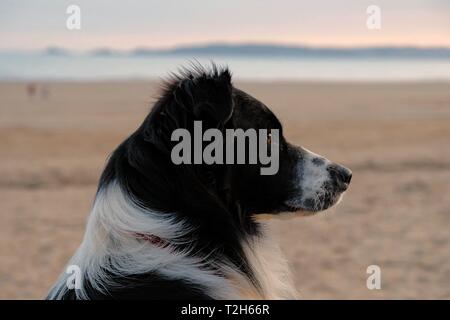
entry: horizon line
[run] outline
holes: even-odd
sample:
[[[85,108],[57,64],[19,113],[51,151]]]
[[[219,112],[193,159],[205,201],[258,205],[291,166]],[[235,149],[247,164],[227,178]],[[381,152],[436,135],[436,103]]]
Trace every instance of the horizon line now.
[[[194,42],[190,44],[180,44],[168,46],[155,47],[149,46],[137,46],[127,49],[118,48],[110,46],[98,46],[85,49],[74,49],[67,47],[50,44],[40,48],[0,48],[0,52],[39,52],[51,50],[51,49],[77,53],[86,53],[103,50],[107,50],[124,53],[131,53],[138,50],[145,50],[159,52],[168,52],[182,49],[201,48],[205,47],[222,46],[236,47],[243,46],[261,46],[285,48],[300,49],[327,50],[343,50],[376,49],[419,49],[424,50],[437,49],[450,50],[450,46],[444,45],[421,45],[404,43],[406,44],[391,44],[359,45],[313,45],[302,43],[295,44],[286,42],[285,43],[271,42],[238,41],[234,42],[230,41],[211,41],[207,42]]]

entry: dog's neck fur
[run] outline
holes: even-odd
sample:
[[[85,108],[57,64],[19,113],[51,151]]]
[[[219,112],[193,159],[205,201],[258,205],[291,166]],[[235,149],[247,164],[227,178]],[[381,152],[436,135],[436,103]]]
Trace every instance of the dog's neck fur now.
[[[88,282],[91,287],[103,293],[112,284],[111,274],[122,277],[153,272],[170,279],[181,280],[197,285],[203,289],[206,295],[216,299],[296,299],[296,291],[292,286],[288,267],[275,241],[269,238],[265,229],[260,236],[248,236],[242,244],[245,255],[254,277],[253,281],[230,262],[213,260],[198,255],[188,250],[178,251],[176,246],[191,229],[188,224],[148,210],[132,202],[118,184],[112,183],[98,192],[89,220],[83,242],[69,264],[80,266],[84,277],[83,283]],[[151,234],[168,240],[169,245],[161,247],[135,236],[136,233],[143,234]],[[64,293],[67,275],[63,273],[53,294],[55,298]],[[75,292],[78,298],[89,298],[86,288],[83,287]]]

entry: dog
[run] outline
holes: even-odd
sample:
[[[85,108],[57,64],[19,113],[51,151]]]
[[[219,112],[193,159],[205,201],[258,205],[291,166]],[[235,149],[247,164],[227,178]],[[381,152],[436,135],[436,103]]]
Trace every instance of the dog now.
[[[276,243],[267,232],[262,217],[292,214],[307,215],[324,210],[338,203],[349,185],[352,175],[351,171],[303,148],[288,143],[282,134],[282,124],[266,105],[233,85],[230,69],[213,65],[209,67],[194,65],[181,70],[164,83],[161,94],[140,127],[118,146],[109,158],[101,177],[82,243],[67,265],[79,267],[78,282],[70,286],[71,275],[63,272],[48,295],[49,299],[296,299],[297,293],[290,276],[289,268]],[[261,163],[174,164],[170,157],[175,144],[172,138],[174,130],[182,128],[192,133],[194,121],[201,121],[204,129],[213,128],[220,133],[228,129],[277,130],[280,134],[276,145],[269,132],[264,138],[263,144],[274,145],[279,155],[279,167],[275,174],[261,175]]]

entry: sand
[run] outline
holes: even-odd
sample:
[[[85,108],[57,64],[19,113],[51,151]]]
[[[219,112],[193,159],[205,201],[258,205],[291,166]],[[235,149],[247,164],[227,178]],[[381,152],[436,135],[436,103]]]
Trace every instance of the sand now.
[[[276,236],[292,267],[296,285],[304,299],[386,299],[450,298],[450,83],[368,83],[239,83],[237,85],[265,102],[281,119],[288,139],[353,169],[353,181],[342,203],[333,209],[311,217],[269,222]],[[119,142],[138,126],[149,109],[157,88],[156,82],[130,81],[131,82],[49,83],[50,97],[27,97],[25,83],[0,83],[0,299],[42,299],[82,239],[85,222],[95,193],[97,180],[108,155]],[[381,269],[381,290],[368,290],[366,286],[368,265],[378,265]]]

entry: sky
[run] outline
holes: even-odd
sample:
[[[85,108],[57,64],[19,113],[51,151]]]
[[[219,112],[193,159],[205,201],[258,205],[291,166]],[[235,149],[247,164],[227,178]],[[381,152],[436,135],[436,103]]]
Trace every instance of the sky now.
[[[183,45],[224,42],[237,43],[273,43],[297,45],[349,47],[354,46],[408,45],[417,46],[450,46],[450,0],[287,0],[283,1],[251,0],[164,0],[159,1],[151,0],[141,1],[135,0],[119,1],[97,0],[0,0],[0,49],[41,49],[54,46],[83,51],[103,47],[126,50],[138,47],[167,48]],[[381,10],[381,30],[369,30],[366,26],[367,15],[366,10],[369,5],[378,5]],[[66,23],[68,16],[66,10],[69,5],[78,5],[81,10],[81,30],[67,30]]]

